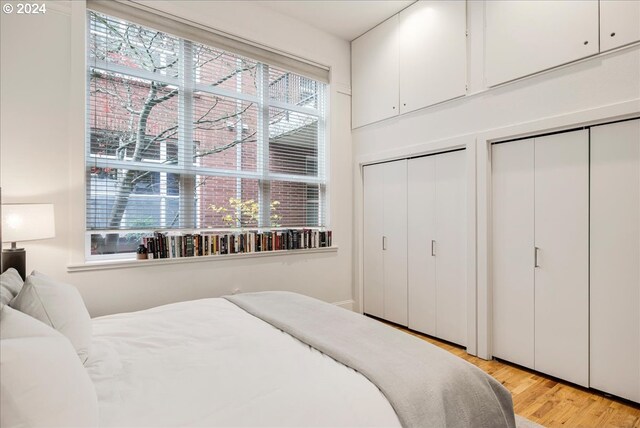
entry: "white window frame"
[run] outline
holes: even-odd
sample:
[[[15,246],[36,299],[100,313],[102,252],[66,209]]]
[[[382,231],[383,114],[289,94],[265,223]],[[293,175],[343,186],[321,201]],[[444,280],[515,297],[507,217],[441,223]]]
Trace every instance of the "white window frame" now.
[[[300,106],[270,99],[269,94],[269,65],[258,62],[258,90],[255,96],[218,87],[205,85],[197,81],[190,66],[193,42],[180,38],[180,56],[181,72],[179,78],[106,62],[102,60],[91,58],[89,41],[90,33],[90,10],[86,9],[87,34],[85,41],[86,66],[84,71],[94,70],[119,74],[127,77],[159,82],[177,87],[181,113],[179,121],[178,146],[179,157],[178,165],[162,165],[162,160],[135,162],[117,159],[113,156],[99,156],[90,153],[90,129],[86,120],[85,167],[92,166],[158,172],[165,178],[164,188],[165,194],[149,195],[158,198],[175,197],[166,194],[166,173],[181,175],[180,185],[181,215],[179,227],[165,230],[178,230],[191,231],[202,230],[197,223],[184,223],[195,216],[184,215],[187,208],[199,199],[199,192],[188,191],[194,186],[198,176],[233,177],[237,179],[239,193],[241,178],[258,179],[260,213],[256,229],[268,229],[270,222],[270,182],[275,181],[285,181],[319,185],[318,216],[319,222],[325,221],[317,227],[325,227],[328,221],[327,198],[327,149],[326,132],[328,109],[328,84],[318,81],[318,105],[322,108],[316,108],[305,105]],[[258,111],[258,125],[257,142],[258,163],[256,171],[230,170],[201,167],[186,159],[192,159],[193,153],[187,153],[192,144],[185,144],[193,133],[193,107],[192,98],[195,91],[227,98],[234,101],[255,103]],[[318,130],[317,175],[313,176],[269,172],[269,111],[271,107],[302,114],[317,118]],[[133,253],[98,255],[91,254],[91,234],[117,233],[122,234],[143,232],[125,229],[109,230],[90,230],[85,227],[84,252],[86,261],[130,259]],[[89,81],[87,78],[86,91],[85,113],[89,118]],[[241,157],[241,144],[235,148]],[[86,182],[84,188],[86,192],[90,183]],[[215,230],[234,230],[220,227]]]

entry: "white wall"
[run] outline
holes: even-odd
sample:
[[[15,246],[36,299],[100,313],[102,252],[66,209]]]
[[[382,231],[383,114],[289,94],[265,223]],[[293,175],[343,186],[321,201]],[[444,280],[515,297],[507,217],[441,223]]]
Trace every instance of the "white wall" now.
[[[154,7],[209,26],[331,67],[329,165],[330,225],[338,251],[319,254],[274,256],[235,260],[218,259],[205,262],[139,267],[124,269],[67,272],[67,265],[82,262],[83,246],[83,124],[82,113],[84,109],[82,71],[78,69],[78,51],[82,52],[84,42],[77,36],[83,32],[83,5],[78,2],[47,2],[48,9],[46,15],[32,16],[1,14],[1,51],[0,182],[3,192],[3,202],[53,202],[56,210],[56,239],[23,244],[27,251],[27,270],[36,269],[79,287],[92,316],[141,309],[171,302],[227,294],[238,288],[244,291],[271,290],[275,289],[296,291],[331,302],[345,302],[347,308],[352,298],[352,150],[350,128],[350,48],[347,42],[263,7],[256,2],[220,2],[184,1],[180,2],[147,2]]]
[[[468,253],[477,254],[477,260],[470,260],[469,276],[477,276],[477,308],[468,307],[475,320],[477,311],[477,324],[469,329],[477,334],[477,354],[485,358],[490,356],[490,315],[491,311],[490,272],[489,200],[487,174],[490,174],[487,145],[492,140],[538,133],[640,114],[640,45],[636,45],[588,59],[488,90],[484,83],[484,1],[468,1],[467,23],[469,32],[467,48],[467,78],[469,87],[468,96],[355,129],[352,133],[354,149],[355,241],[355,287],[356,307],[361,307],[362,274],[362,183],[361,168],[363,164],[467,146],[470,188],[475,190],[468,215],[473,214],[469,224],[471,240]]]

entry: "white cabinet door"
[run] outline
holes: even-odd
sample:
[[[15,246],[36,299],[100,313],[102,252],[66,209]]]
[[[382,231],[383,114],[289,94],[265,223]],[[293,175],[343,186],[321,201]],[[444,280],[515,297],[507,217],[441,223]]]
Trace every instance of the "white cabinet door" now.
[[[590,337],[590,386],[640,403],[640,120],[635,120],[591,128],[591,198]]]
[[[383,211],[385,246],[383,251],[384,277],[384,319],[407,326],[407,192],[407,160],[384,163],[385,173],[385,180],[383,188],[383,198],[384,202]]]
[[[486,2],[485,63],[485,78],[487,85],[491,86],[528,75],[598,53],[599,49],[598,12],[598,0],[555,1],[493,0]]]
[[[351,46],[352,50],[352,124],[354,128],[394,116],[398,114],[399,90],[399,74],[398,67],[399,61],[398,24],[398,15],[395,15],[363,35],[353,41]]]
[[[588,130],[583,130],[535,138],[535,245],[538,249],[535,276],[535,369],[580,385],[588,386],[589,366],[589,143]]]
[[[436,328],[438,337],[465,346],[467,341],[466,253],[466,151],[457,151],[435,155],[436,182],[435,199],[435,244],[433,249],[435,254],[436,266],[435,272],[436,276],[437,312]]]
[[[384,199],[382,190],[385,183],[385,164],[378,164],[364,167],[363,173],[364,177],[364,190],[363,195],[364,209],[363,214],[364,218],[363,225],[363,307],[364,313],[383,318],[384,314],[384,286],[382,241],[384,233],[383,216]]]
[[[399,13],[400,79],[400,112],[404,113],[464,95],[466,91],[466,2],[457,0],[439,1],[418,1]]]
[[[408,161],[408,307],[409,313],[408,322],[409,328],[431,335],[436,336],[436,261],[435,256],[432,252],[432,243],[436,238],[435,212],[436,200],[435,165],[436,155],[412,159]]]
[[[492,260],[493,308],[492,313],[493,355],[530,368],[534,368],[534,197],[534,139],[493,145],[491,149],[492,189]]]
[[[600,0],[600,50],[604,51],[625,45],[640,40],[640,0]]]

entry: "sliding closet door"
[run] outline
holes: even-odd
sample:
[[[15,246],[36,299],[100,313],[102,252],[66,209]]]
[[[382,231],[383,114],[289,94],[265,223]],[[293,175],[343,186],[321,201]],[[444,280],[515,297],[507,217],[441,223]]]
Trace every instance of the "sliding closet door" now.
[[[535,239],[536,253],[535,288],[535,369],[584,386],[588,386],[589,364],[589,142],[587,130],[583,130],[535,138]]]
[[[409,328],[431,335],[436,335],[436,269],[435,246],[436,232],[435,218],[436,196],[436,173],[435,164],[437,155],[412,159],[408,161],[408,306],[409,313],[408,320]]]
[[[383,198],[384,202],[383,211],[385,247],[383,251],[384,275],[384,318],[390,321],[407,326],[407,159],[383,164],[385,169],[383,192]]]
[[[492,145],[491,149],[492,187],[492,233],[493,335],[493,354],[497,357],[534,369],[534,170],[534,139]]]
[[[363,171],[364,179],[364,192],[363,197],[364,201],[363,242],[363,298],[364,302],[363,309],[364,313],[379,317],[384,317],[384,280],[382,239],[384,235],[383,211],[384,205],[383,190],[385,183],[385,164],[378,164],[364,167]]]
[[[465,346],[467,341],[466,268],[466,151],[457,151],[442,154],[435,156],[436,181],[435,196],[435,244],[433,250],[435,255],[436,267],[437,318],[436,323],[438,337]]]
[[[635,120],[591,128],[591,211],[590,358],[590,386],[635,401],[640,401],[640,120]]]

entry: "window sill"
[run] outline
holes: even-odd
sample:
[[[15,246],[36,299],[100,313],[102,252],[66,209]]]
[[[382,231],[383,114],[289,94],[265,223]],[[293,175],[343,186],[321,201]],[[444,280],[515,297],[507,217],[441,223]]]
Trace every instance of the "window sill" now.
[[[68,273],[99,270],[120,269],[157,266],[164,265],[221,261],[280,256],[301,255],[337,252],[339,247],[333,245],[332,247],[292,250],[284,250],[248,253],[206,256],[165,259],[138,260],[134,259],[102,261],[90,261],[79,264],[72,264],[67,266]]]

